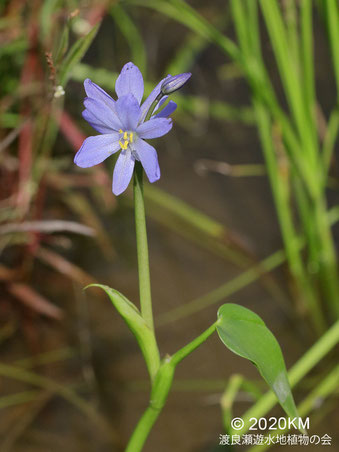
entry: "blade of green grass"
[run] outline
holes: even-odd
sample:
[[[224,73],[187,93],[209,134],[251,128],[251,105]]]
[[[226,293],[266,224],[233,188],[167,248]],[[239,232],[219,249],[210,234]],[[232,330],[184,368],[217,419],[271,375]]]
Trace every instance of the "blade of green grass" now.
[[[70,49],[60,66],[58,74],[58,79],[60,84],[64,87],[71,74],[71,73],[75,65],[80,62],[96,35],[100,27],[100,23],[97,23],[87,35],[78,39],[73,45]]]
[[[131,52],[132,60],[140,70],[146,79],[147,67],[147,63],[146,52],[143,39],[139,32],[139,31],[135,24],[125,9],[121,4],[117,3],[110,8],[110,13],[120,31],[123,35],[128,43]]]
[[[14,379],[31,385],[40,387],[57,394],[76,407],[81,412],[87,416],[91,421],[97,425],[101,432],[111,439],[116,438],[115,434],[104,418],[93,408],[91,404],[86,401],[69,388],[63,385],[58,383],[51,379],[30,371],[25,370],[21,368],[6,364],[0,362],[0,375],[3,377]]]
[[[209,293],[179,307],[165,313],[156,318],[156,323],[159,327],[182,319],[197,313],[206,308],[214,304],[218,303],[227,298],[231,295],[246,287],[263,275],[271,271],[284,263],[286,258],[283,250],[279,250],[268,257],[256,265],[247,270],[236,277],[210,292]]]

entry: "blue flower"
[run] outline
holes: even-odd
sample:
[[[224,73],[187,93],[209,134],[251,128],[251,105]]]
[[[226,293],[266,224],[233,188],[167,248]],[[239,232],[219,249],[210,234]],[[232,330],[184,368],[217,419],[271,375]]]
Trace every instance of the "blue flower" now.
[[[177,105],[171,100],[158,114],[157,110],[163,105],[168,96],[162,96],[161,89],[163,83],[172,76],[168,76],[159,83],[144,102],[140,105],[144,91],[144,84],[141,72],[133,63],[126,63],[116,81],[115,90],[118,97],[116,101],[97,85],[89,79],[85,79],[84,86],[87,96],[84,101],[85,109],[82,114],[84,119],[96,130],[102,135],[92,136],[85,139],[74,160],[75,164],[83,168],[90,167],[100,163],[113,154],[122,149],[114,169],[112,190],[115,195],[121,194],[128,186],[132,176],[136,159],[140,161],[150,182],[154,182],[160,178],[160,171],[156,149],[144,140],[147,139],[158,138],[168,133],[172,127],[172,120],[167,117],[176,109]],[[150,120],[145,121],[146,115],[153,102],[161,98]]]
[[[161,88],[161,92],[166,95],[174,92],[180,89],[187,81],[191,76],[191,73],[184,73],[171,77],[167,77],[163,83],[162,84]]]

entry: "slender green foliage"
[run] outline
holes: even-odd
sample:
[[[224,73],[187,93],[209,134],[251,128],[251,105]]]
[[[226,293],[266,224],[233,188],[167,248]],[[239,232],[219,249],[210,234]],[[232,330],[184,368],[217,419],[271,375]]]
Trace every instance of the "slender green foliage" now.
[[[153,8],[184,24],[189,28],[218,46],[242,68],[250,86],[258,127],[289,265],[297,291],[296,299],[303,311],[307,311],[317,332],[324,331],[325,322],[323,312],[325,303],[335,319],[339,317],[339,288],[337,274],[337,262],[332,233],[327,219],[326,180],[334,145],[338,130],[336,110],[331,115],[322,150],[319,144],[318,127],[316,117],[317,105],[314,80],[313,19],[312,2],[308,0],[302,1],[299,6],[292,0],[286,2],[284,12],[276,0],[249,1],[245,0],[232,0],[231,7],[239,47],[210,24],[188,5],[180,0],[149,2],[135,0],[134,3]],[[272,46],[285,96],[289,106],[290,115],[286,114],[283,107],[279,103],[267,71],[261,49],[261,37],[259,31],[257,5],[261,9]],[[338,9],[334,0],[324,5],[334,65],[337,69],[338,52],[334,49],[338,30]],[[297,246],[300,227],[306,240],[307,255],[302,254]],[[298,217],[294,212],[294,204],[297,203]]]

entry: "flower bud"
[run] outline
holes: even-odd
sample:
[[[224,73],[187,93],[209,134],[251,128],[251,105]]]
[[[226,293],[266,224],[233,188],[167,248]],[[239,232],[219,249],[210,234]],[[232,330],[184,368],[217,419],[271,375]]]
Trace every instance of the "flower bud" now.
[[[182,87],[192,75],[191,73],[183,73],[178,75],[170,77],[164,81],[161,87],[161,93],[164,95],[168,95],[174,92]]]

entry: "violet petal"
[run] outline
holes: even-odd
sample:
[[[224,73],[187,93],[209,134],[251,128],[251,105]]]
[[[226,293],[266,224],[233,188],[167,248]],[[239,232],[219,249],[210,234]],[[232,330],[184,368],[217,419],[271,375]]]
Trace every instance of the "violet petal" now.
[[[154,115],[156,111],[165,103],[169,96],[168,95],[164,95],[161,99],[157,104],[153,112]]]
[[[74,161],[75,164],[80,167],[85,168],[91,167],[98,164],[102,162],[111,155],[116,152],[120,149],[119,138],[119,133],[112,133],[103,135],[91,136],[85,139],[81,147],[75,156]]]
[[[125,149],[127,150],[122,150],[118,158],[114,169],[113,176],[113,182],[112,189],[113,193],[117,196],[121,194],[127,188],[132,177],[133,172],[135,163],[135,159],[130,150],[131,149]]]
[[[88,97],[93,99],[100,100],[103,102],[110,108],[115,112],[115,102],[113,98],[100,87],[93,82],[88,78],[84,81],[84,85],[85,91]]]
[[[103,101],[91,98],[85,98],[84,105],[89,112],[100,122],[102,123],[113,131],[119,131],[122,125],[118,117]]]
[[[166,118],[172,114],[176,109],[177,108],[177,104],[174,101],[170,100],[168,104],[157,114],[153,117],[156,118]]]
[[[89,110],[85,109],[82,113],[83,118],[97,131],[100,133],[104,134],[108,134],[112,133],[112,127],[108,127],[101,119],[99,119],[92,114]]]
[[[118,98],[116,102],[116,110],[122,125],[122,129],[125,131],[129,130],[134,131],[136,128],[140,115],[140,107],[136,98],[132,94],[128,94]]]
[[[172,120],[165,118],[156,118],[145,122],[138,126],[136,132],[140,138],[148,139],[157,138],[162,136],[166,134],[171,130],[172,126]]]
[[[139,138],[135,144],[135,150],[140,161],[143,167],[150,182],[152,183],[156,181],[160,178],[160,170],[157,153],[154,147],[149,144],[143,140]]]
[[[133,94],[137,100],[140,105],[142,99],[144,91],[144,86],[143,77],[139,69],[133,63],[129,62],[130,63],[125,64],[120,73],[116,81],[115,90],[119,98],[128,94]]]
[[[159,94],[160,94],[162,84],[172,75],[167,75],[166,77],[159,82],[146,99],[141,106],[141,114],[140,118],[139,123],[142,123],[144,120],[151,105]]]

